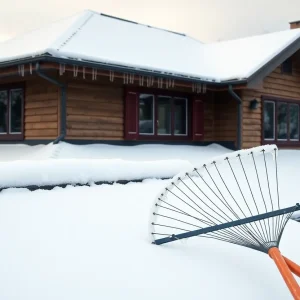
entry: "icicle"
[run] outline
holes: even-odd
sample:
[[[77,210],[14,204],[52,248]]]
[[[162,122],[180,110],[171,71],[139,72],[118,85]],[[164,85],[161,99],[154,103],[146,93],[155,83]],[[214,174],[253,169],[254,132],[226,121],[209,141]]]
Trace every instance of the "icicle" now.
[[[172,88],[174,88],[175,84],[175,80],[172,80]]]
[[[196,84],[192,83],[192,92],[195,92],[195,85]]]
[[[129,82],[129,78],[130,74],[126,73],[124,73],[123,76],[123,80],[124,84],[128,84]]]
[[[97,69],[93,68],[92,71],[92,80],[96,80],[97,78]]]
[[[73,65],[73,76],[76,77],[77,77],[78,71],[78,67],[79,66]]]
[[[30,63],[30,73],[32,76],[32,63]]]
[[[159,88],[163,88],[163,78],[158,78],[158,86]]]
[[[202,85],[201,84],[197,84],[197,93],[201,93]]]
[[[155,85],[154,84],[154,78],[155,77],[151,76],[151,86]]]
[[[114,80],[114,71],[110,71],[110,81],[113,82]]]
[[[129,80],[130,84],[133,84],[134,82],[134,74],[129,74]]]
[[[18,72],[20,76],[24,77],[25,72],[24,65],[18,65]]]
[[[139,79],[139,85],[142,86],[143,86],[144,80],[144,76],[141,76],[140,74]]]
[[[207,88],[205,83],[204,85],[203,83],[203,93],[206,93]]]
[[[60,64],[59,67],[59,72],[60,76],[64,74],[65,70],[65,64]]]
[[[85,68],[84,66],[82,70],[83,72],[83,79],[85,79]]]

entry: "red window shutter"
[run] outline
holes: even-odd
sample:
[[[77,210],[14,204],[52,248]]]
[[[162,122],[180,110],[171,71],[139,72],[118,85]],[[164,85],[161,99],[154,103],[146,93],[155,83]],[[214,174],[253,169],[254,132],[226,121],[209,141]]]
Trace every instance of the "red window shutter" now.
[[[204,102],[198,98],[194,98],[196,99],[193,99],[193,111],[192,115],[193,119],[192,125],[193,123],[193,131],[192,129],[193,135],[193,140],[195,141],[199,141],[203,140],[204,136]]]
[[[125,139],[130,140],[136,140],[138,136],[138,107],[137,94],[132,92],[127,92],[127,94],[125,100]]]

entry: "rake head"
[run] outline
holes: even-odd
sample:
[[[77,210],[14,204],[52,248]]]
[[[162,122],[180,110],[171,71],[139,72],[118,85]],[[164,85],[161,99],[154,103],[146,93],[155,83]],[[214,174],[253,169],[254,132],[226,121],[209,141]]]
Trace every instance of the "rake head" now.
[[[281,237],[286,224],[294,212],[300,210],[299,203],[293,206],[282,208],[280,202],[278,179],[278,168],[277,164],[278,150],[276,145],[268,145],[245,150],[237,151],[227,155],[218,157],[207,163],[178,175],[160,192],[154,204],[151,223],[151,236],[154,244],[158,245],[191,237],[210,238],[231,243],[268,253],[270,248],[279,246]]]
[[[207,163],[178,175],[161,191],[155,200],[150,228],[153,244],[159,245],[191,237],[210,238],[246,247],[269,254],[274,261],[294,298],[300,300],[300,288],[291,272],[300,277],[300,266],[282,256],[278,248],[285,226],[295,211],[300,211],[300,207],[298,203],[293,206],[281,208],[280,201],[277,158],[279,149],[274,145],[268,145],[245,150],[237,151],[225,156],[221,156]]]

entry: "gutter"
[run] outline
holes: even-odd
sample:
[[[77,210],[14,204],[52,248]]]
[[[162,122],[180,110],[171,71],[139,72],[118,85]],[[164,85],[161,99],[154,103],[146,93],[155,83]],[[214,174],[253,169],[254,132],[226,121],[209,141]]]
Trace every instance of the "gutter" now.
[[[237,129],[237,150],[241,150],[242,142],[242,109],[243,109],[242,105],[242,101],[240,97],[233,91],[232,85],[229,85],[228,87],[228,91],[231,96],[237,101],[238,105],[238,112]]]
[[[38,63],[37,61],[35,70],[38,76],[60,87],[60,103],[61,107],[60,114],[61,118],[60,127],[60,134],[53,142],[53,144],[57,144],[65,138],[66,134],[66,85],[54,79],[49,77],[45,74],[41,72],[39,62]]]

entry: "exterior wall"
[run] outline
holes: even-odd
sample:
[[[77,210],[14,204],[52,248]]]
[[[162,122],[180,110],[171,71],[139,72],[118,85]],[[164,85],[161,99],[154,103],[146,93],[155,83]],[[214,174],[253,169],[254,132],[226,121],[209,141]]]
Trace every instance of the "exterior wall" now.
[[[114,82],[110,82],[109,77],[98,77],[96,81],[88,79],[83,79],[79,77],[74,78],[73,74],[69,73],[64,76],[64,80],[67,84],[67,134],[66,139],[97,140],[124,140],[124,132],[125,86],[122,79],[115,78]],[[204,100],[204,137],[203,141],[215,141],[214,130],[214,100],[211,93],[204,95],[199,93],[199,98]],[[176,91],[187,94],[187,96],[191,96],[191,91],[183,88],[181,89],[176,89]],[[174,89],[170,89],[170,93],[174,93]],[[133,87],[138,85],[129,85]],[[150,87],[149,94],[152,91]],[[164,88],[164,92],[168,92]]]
[[[66,115],[67,124],[66,140],[124,140],[124,101],[124,87],[123,78],[116,78],[111,83],[108,76],[99,76],[93,81],[89,73],[84,80],[82,73],[75,77],[72,72],[67,72],[63,75],[59,76],[57,70],[46,74],[67,85],[67,108]],[[25,87],[24,98],[24,140],[55,140],[60,134],[60,89],[55,85],[35,75],[27,75],[23,77],[19,76],[2,79],[0,83],[5,85],[14,82],[23,82]],[[208,91],[204,94],[193,93],[191,88],[182,87],[158,89],[177,96],[177,92],[187,96],[191,100],[189,105],[192,109],[192,99],[196,98],[204,101],[204,133],[203,142],[218,141],[232,142],[236,140],[236,104],[227,92],[214,92]],[[192,110],[190,114],[189,121],[192,124]],[[192,135],[187,141],[192,143]],[[138,87],[138,83],[129,86]],[[154,88],[149,88],[150,93]]]
[[[107,77],[107,83],[103,80],[96,84],[88,81],[78,80],[79,81],[68,80],[67,99],[67,139],[106,140],[124,140],[124,109],[123,90],[122,85],[110,83]]]
[[[211,97],[207,97],[204,104],[204,137],[203,141],[215,141],[215,134],[214,130],[215,122],[214,110],[215,106],[213,96],[212,94]]]
[[[231,141],[236,142],[237,136],[237,103],[231,96],[228,91],[224,91],[215,93],[214,116],[214,133],[215,131],[214,139],[217,141]]]
[[[59,116],[59,91],[57,86],[41,78],[37,78],[26,81],[25,92],[24,123],[24,140],[37,139],[55,139],[59,134],[58,124]]]
[[[293,75],[281,74],[281,67],[276,68],[270,75],[265,78],[260,88],[243,90],[242,94],[243,106],[243,136],[242,147],[247,148],[261,145],[262,141],[262,109],[261,100],[263,96],[270,96],[284,99],[299,100],[300,103],[300,65],[297,61],[298,53],[294,56],[293,71]],[[258,100],[259,104],[257,110],[249,110],[249,102],[254,98]]]

